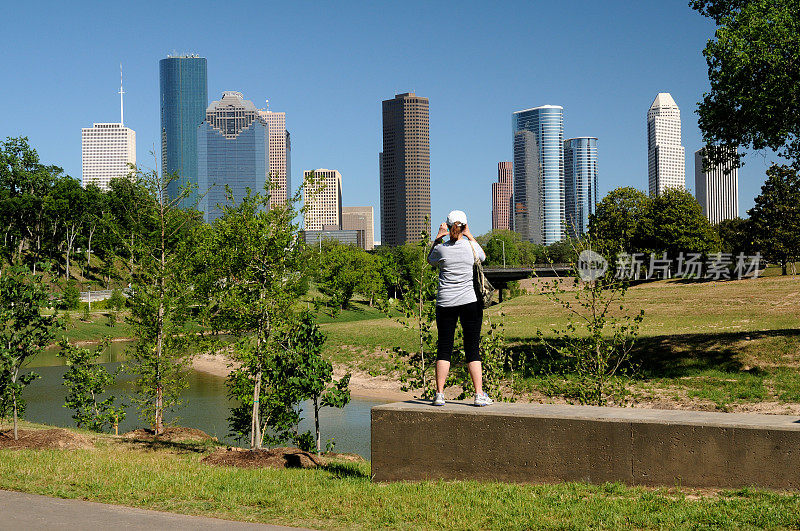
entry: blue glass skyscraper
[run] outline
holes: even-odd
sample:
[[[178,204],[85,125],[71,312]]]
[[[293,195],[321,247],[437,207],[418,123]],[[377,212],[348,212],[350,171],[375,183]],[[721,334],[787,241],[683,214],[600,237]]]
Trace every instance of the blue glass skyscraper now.
[[[563,108],[559,106],[546,105],[516,112],[512,114],[514,190],[513,207],[514,229],[523,239],[534,243],[548,245],[562,240],[565,236],[564,225],[565,204],[564,197]]]
[[[205,193],[198,205],[208,223],[222,216],[221,206],[227,203],[226,187],[230,189],[235,201],[239,201],[246,195],[248,187],[252,192],[263,193],[269,170],[269,131],[267,122],[259,114],[258,110],[252,102],[244,99],[242,93],[226,90],[220,100],[212,102],[206,112],[206,119],[196,130],[198,162],[198,185]]]
[[[197,129],[205,117],[205,112],[208,105],[207,74],[207,59],[194,55],[186,56],[170,56],[160,61],[160,104],[162,152],[162,170],[168,173],[177,172],[180,178],[168,186],[168,193],[171,198],[177,197],[181,188],[191,183],[196,189],[179,206],[186,208],[196,206],[198,196],[197,189]]]
[[[595,214],[595,207],[598,200],[597,189],[597,137],[578,137],[564,140],[565,188],[565,202],[567,233],[575,239],[588,231],[589,214]]]

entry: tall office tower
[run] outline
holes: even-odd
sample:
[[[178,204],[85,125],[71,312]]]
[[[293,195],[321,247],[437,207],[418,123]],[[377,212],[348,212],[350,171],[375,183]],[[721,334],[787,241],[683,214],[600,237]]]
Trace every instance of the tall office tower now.
[[[198,161],[197,176],[199,188],[206,193],[200,200],[199,207],[208,223],[223,215],[221,206],[227,203],[226,187],[230,187],[234,200],[240,200],[246,195],[248,187],[252,192],[263,192],[269,170],[269,144],[268,125],[260,116],[258,110],[252,102],[244,99],[242,93],[226,90],[219,101],[213,101],[206,111],[205,119],[195,131]]]
[[[696,198],[702,207],[703,215],[707,217],[711,224],[716,224],[724,220],[739,217],[738,200],[738,170],[734,160],[703,170],[704,148],[695,151],[695,190]]]
[[[318,169],[314,170],[315,178],[315,184],[314,188],[309,187],[305,182],[312,170],[304,171],[303,195],[306,209],[304,216],[304,228],[309,231],[328,230],[342,230],[342,208],[341,175],[337,170]]]
[[[95,123],[92,128],[82,128],[81,132],[82,146],[82,184],[84,188],[91,184],[98,186],[102,190],[106,191],[110,190],[109,184],[112,179],[129,176],[132,171],[130,165],[136,165],[136,149],[135,132],[131,129],[124,126],[124,116],[122,76],[122,70],[120,70],[121,77],[120,90],[120,123]]]
[[[656,196],[660,194],[667,188],[685,188],[685,151],[681,143],[681,125],[679,108],[669,93],[658,93],[647,114],[649,196]]]
[[[589,215],[595,213],[595,208],[598,201],[597,137],[579,137],[564,140],[565,219],[567,233],[573,238],[577,238],[586,233],[588,229]]]
[[[382,102],[383,138],[383,150],[380,156],[381,230],[381,245],[396,246],[410,241],[417,242],[422,232],[430,233],[430,159],[429,136],[429,100],[411,93],[404,93]]]
[[[358,230],[363,231],[364,248],[371,251],[374,247],[374,236],[373,207],[368,206],[364,207],[342,207],[342,230]]]
[[[509,230],[512,228],[511,219],[513,175],[513,162],[498,162],[498,182],[492,183],[492,230]]]
[[[565,236],[564,225],[565,204],[564,199],[563,106],[546,105],[516,112],[512,114],[514,190],[514,229],[523,239],[534,243],[548,245],[562,240]]]
[[[169,56],[160,61],[160,102],[162,153],[162,171],[169,173],[177,172],[179,178],[168,186],[168,195],[173,198],[177,197],[182,187],[190,185],[195,187],[192,193],[182,201],[180,206],[184,208],[195,207],[199,196],[207,191],[197,189],[198,181],[197,132],[200,125],[204,120],[208,101],[207,78],[207,59],[194,55]]]
[[[109,190],[109,184],[111,179],[128,176],[131,171],[129,164],[136,164],[136,149],[135,132],[120,123],[95,123],[92,128],[82,128],[82,183],[84,187],[93,184],[105,191]]]
[[[268,123],[269,135],[269,164],[272,182],[277,184],[277,188],[271,191],[270,205],[285,205],[288,198],[291,194],[290,157],[290,148],[289,133],[286,129],[286,117],[284,112],[274,112],[268,109],[259,111],[259,115]]]

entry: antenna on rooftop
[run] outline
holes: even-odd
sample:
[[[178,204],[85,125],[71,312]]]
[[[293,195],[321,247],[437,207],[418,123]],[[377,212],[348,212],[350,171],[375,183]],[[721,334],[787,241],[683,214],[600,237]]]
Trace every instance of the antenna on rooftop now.
[[[122,65],[120,62],[120,87],[119,91],[120,97],[120,126],[124,125],[124,119],[123,121],[124,114],[123,97],[124,93],[123,86],[123,72]]]

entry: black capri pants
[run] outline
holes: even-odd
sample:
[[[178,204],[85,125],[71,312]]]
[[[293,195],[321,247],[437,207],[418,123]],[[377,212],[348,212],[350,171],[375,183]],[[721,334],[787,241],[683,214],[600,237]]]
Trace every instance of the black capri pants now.
[[[451,307],[436,306],[436,322],[438,331],[437,360],[451,361],[457,319],[460,319],[463,331],[466,362],[481,361],[479,346],[482,321],[482,305],[477,301],[472,303]]]

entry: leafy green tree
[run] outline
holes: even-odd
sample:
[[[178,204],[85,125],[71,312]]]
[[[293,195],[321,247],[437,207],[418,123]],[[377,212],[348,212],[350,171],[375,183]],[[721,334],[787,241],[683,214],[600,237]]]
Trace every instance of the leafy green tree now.
[[[428,374],[433,364],[426,361],[436,349],[436,337],[433,330],[435,323],[435,304],[437,285],[437,276],[435,270],[426,262],[431,246],[430,234],[423,231],[420,240],[415,244],[407,244],[399,248],[405,271],[401,282],[400,295],[397,308],[400,312],[398,319],[406,328],[415,330],[419,346],[412,352],[399,347],[394,348],[397,357],[406,364],[405,370],[400,377],[403,391],[421,389],[423,397],[429,397],[432,392]]]
[[[346,309],[358,288],[362,286],[364,273],[367,273],[368,261],[366,252],[354,246],[335,242],[324,242],[319,258],[319,263],[317,271],[317,279],[320,291],[328,297],[333,306],[337,309]]]
[[[745,146],[757,150],[768,148],[791,160],[795,169],[800,169],[800,82],[800,0],[691,0],[690,5],[701,14],[714,20],[717,26],[714,38],[708,41],[703,53],[707,62],[710,88],[698,106],[699,124],[705,142],[711,147],[708,156],[710,164],[719,164],[732,155],[724,146]]]
[[[3,250],[7,263],[18,263],[22,260],[31,265],[34,274],[40,260],[50,255],[55,257],[55,240],[49,237],[53,230],[52,223],[47,214],[46,199],[56,180],[62,176],[63,170],[56,166],[42,164],[36,151],[30,146],[26,137],[8,138],[4,141],[0,141],[0,223],[3,233]]]
[[[520,265],[520,257],[519,248],[521,240],[518,233],[508,230],[494,230],[489,233],[479,236],[476,239],[483,249],[486,255],[486,260],[483,264],[487,267],[502,266],[513,266]]]
[[[627,383],[632,371],[631,352],[644,316],[644,309],[635,315],[626,310],[624,300],[627,289],[627,282],[616,278],[612,268],[598,278],[582,278],[576,270],[572,279],[556,278],[543,290],[544,294],[568,313],[568,324],[563,328],[553,330],[553,338],[545,338],[542,332],[538,331],[539,340],[558,358],[561,374],[550,374],[573,382],[572,388],[567,390],[566,394],[575,398],[582,404],[605,405],[610,397],[621,404],[627,392]],[[591,241],[586,243],[576,250],[591,249]]]
[[[14,439],[18,439],[17,426],[17,419],[24,411],[24,401],[21,397],[22,390],[39,376],[31,372],[25,374],[21,372],[32,358],[40,352],[51,342],[60,323],[56,315],[43,315],[41,310],[51,307],[49,291],[42,278],[41,272],[37,274],[31,273],[27,266],[13,265],[0,273],[0,416],[7,418],[10,412],[13,416]]]
[[[167,186],[178,177],[174,174],[161,174],[156,170],[148,171],[136,170],[138,190],[147,190],[147,195],[133,194],[141,201],[127,208],[136,211],[137,222],[132,227],[130,249],[137,265],[132,271],[133,294],[129,300],[131,311],[129,320],[135,331],[136,343],[131,352],[131,372],[136,375],[134,401],[138,408],[141,420],[151,424],[156,435],[162,434],[164,429],[164,412],[180,404],[180,394],[188,385],[185,374],[185,367],[188,361],[186,320],[191,293],[187,287],[191,283],[187,275],[187,255],[194,250],[186,244],[186,235],[195,219],[177,206],[192,190],[184,189],[174,198],[168,197]]]
[[[333,378],[333,367],[331,362],[322,356],[326,336],[320,329],[309,312],[303,312],[289,331],[287,344],[294,357],[294,363],[290,363],[292,370],[287,382],[299,391],[296,396],[303,399],[310,399],[313,405],[315,428],[314,442],[317,454],[321,452],[319,412],[322,407],[344,408],[350,400],[349,384],[350,374],[346,374],[337,383]]]
[[[635,240],[632,242],[634,249],[647,253],[653,253],[660,256],[666,251],[668,259],[677,260],[679,254],[688,252],[709,253],[719,248],[718,236],[703,213],[700,205],[689,192],[679,189],[667,189],[660,195],[650,199],[636,228]]]
[[[122,370],[121,366],[111,373],[99,362],[99,357],[108,345],[107,341],[97,347],[94,351],[69,344],[65,338],[60,344],[59,357],[63,358],[68,368],[63,377],[68,392],[64,407],[74,410],[72,416],[78,427],[83,427],[99,432],[113,428],[125,417],[124,405],[116,405],[116,397],[112,396],[102,397],[115,382],[117,376]]]
[[[47,211],[56,233],[63,242],[64,256],[64,266],[65,278],[70,278],[71,259],[78,237],[82,230],[87,214],[86,195],[84,189],[78,181],[69,177],[63,177],[56,180],[47,197]]]
[[[783,275],[787,275],[787,265],[800,259],[800,179],[796,170],[784,165],[772,165],[767,172],[767,179],[761,190],[761,194],[756,198],[754,207],[748,211],[754,243],[754,250],[762,253],[766,260],[781,265]]]
[[[590,215],[588,232],[599,252],[610,254],[622,252],[630,253],[634,251],[633,241],[636,234],[638,225],[645,215],[649,201],[648,197],[640,190],[630,187],[621,187],[611,191],[598,203],[595,214]]]
[[[548,262],[557,263],[572,263],[576,261],[576,256],[573,248],[575,244],[569,239],[553,243],[546,247],[546,253]]]
[[[60,305],[62,309],[69,310],[73,310],[78,308],[80,301],[80,291],[76,279],[68,279],[64,285]]]
[[[107,195],[94,184],[89,184],[85,189],[85,197],[86,211],[84,227],[84,240],[86,252],[86,271],[88,272],[91,264],[92,246],[94,242],[95,234],[102,229],[102,225],[108,217],[108,201]]]
[[[720,222],[715,227],[719,235],[721,251],[736,256],[740,254],[751,254],[753,250],[751,225],[749,219],[745,220],[746,219],[738,218],[727,219]]]
[[[264,444],[268,428],[272,428],[275,441],[290,437],[292,422],[291,407],[295,400],[282,375],[285,361],[283,340],[290,323],[294,320],[293,306],[301,293],[308,264],[304,247],[298,236],[298,226],[294,221],[300,196],[298,192],[283,205],[269,205],[269,194],[249,193],[236,205],[229,193],[229,204],[223,206],[223,216],[215,221],[202,254],[205,273],[196,277],[207,302],[204,316],[214,330],[227,332],[237,338],[234,356],[242,366],[229,377],[229,393],[238,403],[231,415],[231,429],[241,437],[250,435],[250,449],[260,449]]]

